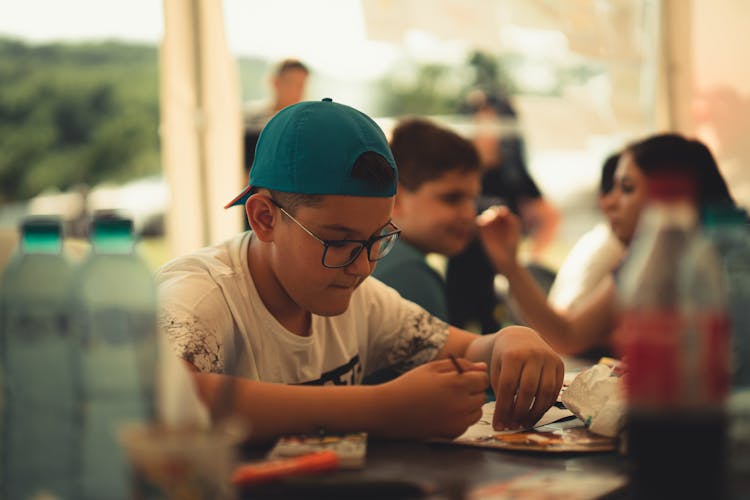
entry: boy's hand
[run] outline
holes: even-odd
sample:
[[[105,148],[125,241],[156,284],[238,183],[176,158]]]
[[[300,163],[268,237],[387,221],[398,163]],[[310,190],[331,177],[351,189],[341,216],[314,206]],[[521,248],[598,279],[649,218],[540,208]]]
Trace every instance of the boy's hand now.
[[[486,363],[474,363],[465,359],[457,359],[464,372],[459,374],[449,358],[420,365],[392,381],[382,385],[381,407],[383,411],[383,434],[389,437],[408,437],[413,438],[442,437],[453,438],[463,433],[467,427],[478,421],[482,413],[481,408],[485,401],[485,391],[489,385]]]
[[[521,238],[521,221],[506,206],[494,206],[489,208],[477,217],[477,223],[479,236],[488,255],[495,266],[497,271],[504,272],[516,262],[517,249]]]
[[[504,329],[497,334],[493,349],[490,374],[492,384],[496,397],[496,403],[493,426],[497,431],[505,428],[530,427],[537,421],[555,401],[562,385],[564,374],[564,367],[561,359],[547,343],[539,337],[537,333],[527,327],[513,326]]]

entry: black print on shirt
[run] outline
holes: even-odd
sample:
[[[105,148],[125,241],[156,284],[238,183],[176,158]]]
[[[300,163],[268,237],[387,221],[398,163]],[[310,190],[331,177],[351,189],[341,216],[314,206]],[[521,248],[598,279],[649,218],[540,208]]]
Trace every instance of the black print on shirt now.
[[[185,319],[179,319],[171,314],[163,313],[159,319],[160,326],[166,333],[178,355],[195,366],[202,372],[223,373],[225,366],[223,347],[217,340],[215,333],[202,328],[197,317],[193,317]]]
[[[392,350],[388,355],[389,364],[395,371],[403,373],[434,359],[447,340],[449,329],[448,324],[424,311],[420,311],[404,323],[404,335],[397,339]]]
[[[362,369],[358,353],[348,362],[340,366],[322,374],[320,378],[315,380],[302,383],[298,385],[356,385],[360,379],[361,381]]]

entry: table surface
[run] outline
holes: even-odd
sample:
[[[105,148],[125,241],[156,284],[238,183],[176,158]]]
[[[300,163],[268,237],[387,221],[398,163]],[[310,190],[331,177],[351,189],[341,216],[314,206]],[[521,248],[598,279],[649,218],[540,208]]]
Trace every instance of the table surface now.
[[[292,479],[283,482],[241,491],[240,498],[307,498],[403,499],[407,498],[462,499],[473,489],[508,481],[525,475],[562,472],[574,474],[577,479],[602,473],[627,476],[629,468],[627,458],[617,452],[577,453],[547,453],[515,451],[420,441],[386,441],[369,439],[367,447],[366,463],[361,469],[341,470],[323,476]],[[743,459],[741,465],[733,462],[729,469],[729,499],[750,498],[750,459]],[[244,460],[262,460],[269,450],[269,446],[245,448],[241,453]],[[590,362],[565,357],[566,371],[578,371],[589,366]],[[609,500],[626,499],[630,496],[627,485],[600,497]],[[750,451],[743,450],[739,455],[745,457]]]
[[[561,472],[573,474],[576,480],[598,473],[627,475],[628,465],[626,457],[614,452],[592,453],[534,453],[424,442],[369,440],[366,463],[362,469],[337,471],[323,476],[294,479],[262,487],[240,491],[240,499],[258,498],[281,499],[298,498],[313,499],[320,498],[385,499],[390,500],[418,498],[460,500],[465,498],[472,489],[506,481],[532,473]],[[743,463],[729,465],[728,499],[750,499],[750,461],[743,450]],[[243,458],[250,460],[262,459],[271,447],[243,449]],[[607,500],[631,499],[627,485],[601,497]]]
[[[242,498],[296,498],[303,494],[305,498],[330,498],[333,491],[337,498],[413,498],[421,496],[427,498],[463,498],[470,489],[509,480],[533,472],[569,472],[574,474],[613,473],[626,475],[628,462],[616,452],[592,453],[533,453],[424,442],[369,440],[366,463],[362,469],[341,470],[319,478],[298,480],[243,491]],[[262,458],[269,449],[251,448],[243,453],[248,460]],[[627,498],[626,488],[621,488],[605,498]],[[416,495],[414,490],[417,485],[423,487],[427,493]]]

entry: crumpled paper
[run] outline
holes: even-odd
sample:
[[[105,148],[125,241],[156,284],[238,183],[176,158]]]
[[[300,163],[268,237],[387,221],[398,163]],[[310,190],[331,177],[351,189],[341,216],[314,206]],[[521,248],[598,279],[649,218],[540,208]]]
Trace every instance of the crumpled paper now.
[[[608,437],[614,437],[618,435],[625,423],[625,401],[623,392],[622,381],[613,367],[603,364],[598,364],[583,371],[575,377],[561,398],[566,407],[582,420],[591,432]]]
[[[479,421],[470,426],[462,435],[454,439],[455,442],[476,441],[481,441],[494,438],[496,435],[516,433],[521,432],[528,429],[521,428],[510,430],[495,430],[492,424],[496,404],[495,400],[484,404],[482,408],[482,416]],[[543,426],[568,417],[572,417],[572,412],[568,410],[559,408],[555,406],[551,406],[540,419],[531,428]]]

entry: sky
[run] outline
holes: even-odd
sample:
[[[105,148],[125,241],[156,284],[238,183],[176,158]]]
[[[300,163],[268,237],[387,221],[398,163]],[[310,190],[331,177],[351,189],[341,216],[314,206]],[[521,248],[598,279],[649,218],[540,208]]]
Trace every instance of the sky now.
[[[0,0],[0,34],[20,37],[30,41],[41,42],[56,40],[81,40],[107,38],[154,42],[161,38],[162,30],[162,4],[160,0],[111,0],[107,1],[87,0]]]
[[[323,0],[312,2],[305,0],[224,0],[225,27],[228,46],[233,54],[260,56],[274,60],[286,57],[297,57],[319,70],[341,78],[368,79],[382,74],[398,55],[398,50],[391,44],[367,39],[365,25],[360,2],[349,0]],[[159,43],[163,33],[163,9],[161,0],[0,0],[0,35],[19,37],[31,42],[72,41],[99,39],[115,39],[154,43]]]

